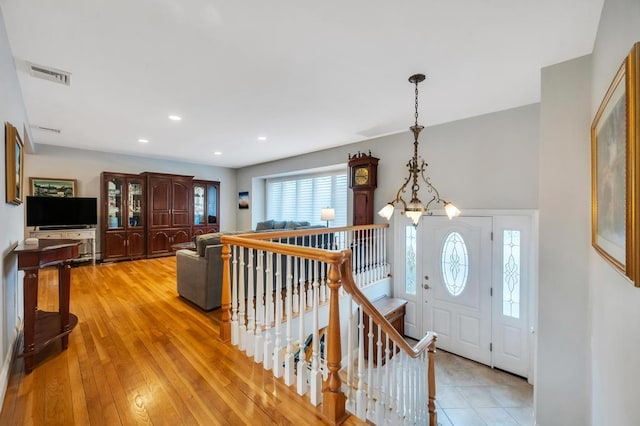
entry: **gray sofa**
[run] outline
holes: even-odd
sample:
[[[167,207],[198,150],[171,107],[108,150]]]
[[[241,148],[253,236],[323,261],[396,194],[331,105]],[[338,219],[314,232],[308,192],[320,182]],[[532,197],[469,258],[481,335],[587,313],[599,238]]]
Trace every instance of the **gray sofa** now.
[[[246,231],[224,232],[195,236],[194,241],[196,245],[196,250],[178,250],[176,254],[177,274],[177,291],[180,296],[196,305],[204,310],[211,310],[221,306],[222,271],[222,262],[221,255],[222,245],[219,238],[223,235],[235,235],[247,233],[320,228],[325,226],[311,226],[309,222],[277,221],[269,220],[257,224],[256,231]],[[299,237],[297,244],[311,246],[316,239],[308,236],[303,238]]]

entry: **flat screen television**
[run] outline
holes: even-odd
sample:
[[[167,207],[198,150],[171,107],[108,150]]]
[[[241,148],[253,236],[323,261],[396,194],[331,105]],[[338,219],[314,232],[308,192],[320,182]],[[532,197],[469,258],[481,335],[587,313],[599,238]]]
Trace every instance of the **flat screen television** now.
[[[61,227],[80,227],[93,225],[97,225],[97,198],[81,197],[56,197],[26,196],[26,222],[27,226],[38,226],[46,228]]]

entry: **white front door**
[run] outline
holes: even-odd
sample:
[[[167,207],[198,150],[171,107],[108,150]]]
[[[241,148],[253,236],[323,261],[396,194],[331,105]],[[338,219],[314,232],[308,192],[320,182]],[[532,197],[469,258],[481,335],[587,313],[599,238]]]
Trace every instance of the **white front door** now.
[[[422,275],[417,283],[422,289],[423,330],[433,330],[438,334],[437,347],[491,366],[491,274],[492,252],[491,247],[492,217],[459,217],[453,220],[440,216],[428,216],[422,218],[421,226],[422,264]]]

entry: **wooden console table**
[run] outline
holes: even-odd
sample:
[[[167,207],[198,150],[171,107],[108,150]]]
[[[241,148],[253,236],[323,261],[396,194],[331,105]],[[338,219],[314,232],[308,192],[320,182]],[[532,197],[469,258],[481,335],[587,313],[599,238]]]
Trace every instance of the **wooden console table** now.
[[[72,259],[78,257],[80,241],[72,240],[40,239],[37,244],[29,244],[21,243],[12,251],[18,255],[18,269],[25,271],[24,282],[24,347],[19,356],[23,356],[25,360],[25,371],[27,375],[33,370],[33,357],[45,347],[61,338],[62,350],[66,349],[68,345],[68,335],[79,321],[76,315],[69,313],[70,283],[70,264]],[[38,292],[38,273],[40,268],[57,264],[59,287],[59,307],[58,312],[49,312],[38,310],[37,304]]]

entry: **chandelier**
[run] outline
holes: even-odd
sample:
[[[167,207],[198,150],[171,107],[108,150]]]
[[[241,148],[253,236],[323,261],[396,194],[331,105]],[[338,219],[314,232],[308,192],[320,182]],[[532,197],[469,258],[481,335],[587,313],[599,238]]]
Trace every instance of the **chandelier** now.
[[[418,124],[418,84],[426,79],[424,74],[417,74],[410,76],[408,81],[415,84],[415,124],[409,128],[413,132],[414,138],[414,151],[413,156],[406,165],[410,173],[398,191],[395,199],[383,207],[378,214],[388,220],[390,219],[394,212],[396,204],[402,204],[403,208],[402,214],[411,218],[414,226],[418,226],[422,214],[433,214],[430,209],[432,205],[442,204],[447,215],[451,219],[457,216],[461,213],[459,209],[449,202],[442,199],[437,190],[431,183],[429,177],[425,175],[427,164],[422,158],[418,156],[418,140],[419,134],[425,127]],[[425,204],[419,199],[418,194],[420,187],[419,179],[426,184],[426,190],[431,197],[429,201]],[[408,185],[410,185],[411,193],[411,199],[408,204],[401,195],[406,192]]]

